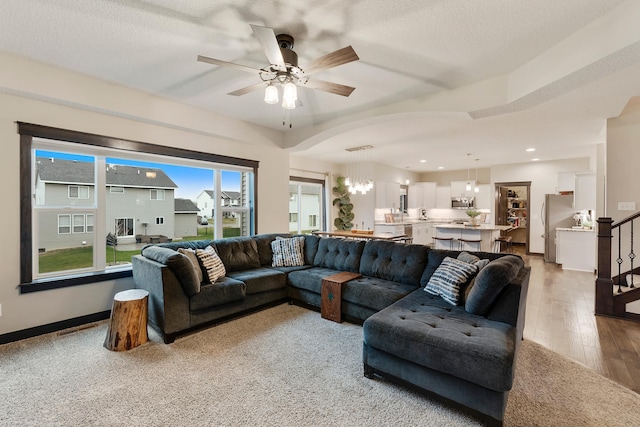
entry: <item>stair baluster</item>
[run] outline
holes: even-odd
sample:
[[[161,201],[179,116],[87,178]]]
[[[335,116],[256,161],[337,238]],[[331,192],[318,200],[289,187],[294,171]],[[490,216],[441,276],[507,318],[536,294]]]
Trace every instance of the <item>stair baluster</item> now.
[[[629,253],[630,262],[631,270],[630,268],[631,273],[630,278],[631,276],[631,283],[629,284],[630,288],[634,288],[633,278],[634,274],[634,269],[633,264],[635,256],[634,251],[633,238],[634,240],[634,231],[633,229],[634,225],[634,221],[630,221],[630,255]]]

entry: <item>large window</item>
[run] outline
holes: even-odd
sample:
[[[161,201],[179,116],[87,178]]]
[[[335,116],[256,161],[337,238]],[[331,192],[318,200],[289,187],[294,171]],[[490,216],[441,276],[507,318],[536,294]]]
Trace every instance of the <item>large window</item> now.
[[[325,228],[324,219],[324,181],[305,178],[291,178],[289,185],[289,231],[293,233],[300,233],[307,234],[313,231],[320,230]]]
[[[23,211],[21,249],[21,291],[25,292],[104,280],[131,275],[131,256],[140,253],[140,247],[148,241],[196,240],[255,234],[255,203],[254,184],[257,162],[121,140],[21,123],[21,202]],[[210,203],[211,220],[202,224],[195,209],[185,214],[183,206],[197,206],[200,196],[218,194]]]

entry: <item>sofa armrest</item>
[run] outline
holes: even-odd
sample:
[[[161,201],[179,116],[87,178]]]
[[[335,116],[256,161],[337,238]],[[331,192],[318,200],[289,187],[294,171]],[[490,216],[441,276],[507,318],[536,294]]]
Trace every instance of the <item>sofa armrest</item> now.
[[[134,282],[137,288],[146,289],[149,293],[149,319],[161,329],[164,334],[171,334],[190,328],[189,300],[182,287],[172,270],[165,265],[147,258],[141,255],[132,256],[133,276]]]
[[[523,267],[518,273],[517,277],[513,280],[502,290],[487,316],[488,319],[510,324],[516,328],[518,332],[518,339],[522,338],[524,326],[529,279],[531,270],[531,267]]]

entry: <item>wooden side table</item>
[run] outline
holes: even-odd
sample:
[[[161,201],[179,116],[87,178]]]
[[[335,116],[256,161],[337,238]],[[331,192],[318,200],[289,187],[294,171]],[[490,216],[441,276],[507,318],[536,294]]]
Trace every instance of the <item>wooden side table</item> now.
[[[109,327],[104,345],[108,349],[114,351],[122,351],[131,349],[147,342],[148,339],[147,330],[148,300],[149,292],[142,289],[132,289],[116,293],[114,299],[111,314]]]
[[[361,276],[359,273],[342,272],[323,278],[321,289],[321,317],[330,320],[340,323],[342,322],[341,309],[341,301],[342,285],[347,282]]]

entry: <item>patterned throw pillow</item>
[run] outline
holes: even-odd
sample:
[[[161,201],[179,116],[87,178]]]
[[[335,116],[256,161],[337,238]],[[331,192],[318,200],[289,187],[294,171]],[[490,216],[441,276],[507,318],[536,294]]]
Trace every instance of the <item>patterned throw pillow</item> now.
[[[281,267],[300,266],[304,265],[304,257],[302,247],[304,241],[304,237],[300,236],[289,238],[278,238],[270,243],[273,251],[272,266],[275,267]]]
[[[191,249],[182,248],[178,248],[178,252],[186,256],[191,262],[194,268],[194,271],[200,283],[202,283],[203,279],[203,273],[200,264],[196,255],[195,250]]]
[[[440,296],[447,302],[452,305],[457,305],[459,299],[460,287],[472,276],[479,270],[477,266],[449,257],[445,257],[440,265],[433,274],[424,290],[431,294]]]
[[[215,281],[226,275],[226,269],[219,256],[211,246],[208,246],[204,249],[196,249],[196,255],[200,263],[206,272],[210,283],[215,283]]]

